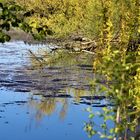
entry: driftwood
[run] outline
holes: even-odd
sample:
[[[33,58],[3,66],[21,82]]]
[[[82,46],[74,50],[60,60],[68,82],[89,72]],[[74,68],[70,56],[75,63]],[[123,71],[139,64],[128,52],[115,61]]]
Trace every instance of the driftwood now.
[[[84,50],[90,51],[93,52],[97,46],[97,43],[95,41],[91,41],[89,42],[81,42],[81,49]]]
[[[41,63],[46,60],[42,59],[44,58],[38,57],[30,50],[28,50],[32,57],[41,64],[43,64]]]
[[[95,53],[90,51],[84,50],[81,51],[84,52],[91,54],[95,54]]]
[[[93,53],[97,46],[95,41],[82,42],[76,41],[78,42],[68,42],[64,44],[62,44],[63,48],[64,49],[65,49],[69,50],[73,52],[89,52]]]

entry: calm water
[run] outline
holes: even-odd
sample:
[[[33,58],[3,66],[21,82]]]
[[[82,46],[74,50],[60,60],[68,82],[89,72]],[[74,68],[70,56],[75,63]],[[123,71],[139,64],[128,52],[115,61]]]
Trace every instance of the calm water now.
[[[11,42],[3,44],[0,44],[0,109],[0,140],[47,140],[45,139],[52,140],[60,139],[67,140],[87,140],[89,139],[84,129],[84,124],[88,119],[88,115],[89,115],[85,109],[90,106],[94,112],[101,111],[101,107],[107,103],[103,96],[99,97],[91,98],[91,88],[90,84],[93,78],[94,78],[92,68],[92,58],[91,56],[87,58],[87,56],[82,54],[77,54],[72,57],[71,56],[67,57],[63,60],[53,63],[48,63],[48,65],[42,65],[34,59],[32,55],[28,51],[29,49],[37,55],[40,61],[42,57],[47,55],[44,51],[48,52],[51,46],[39,45],[28,45],[21,41],[22,42]],[[103,119],[96,117],[94,119],[95,122],[100,123]],[[96,140],[101,139],[96,135],[90,139]],[[98,126],[96,129],[98,130]]]

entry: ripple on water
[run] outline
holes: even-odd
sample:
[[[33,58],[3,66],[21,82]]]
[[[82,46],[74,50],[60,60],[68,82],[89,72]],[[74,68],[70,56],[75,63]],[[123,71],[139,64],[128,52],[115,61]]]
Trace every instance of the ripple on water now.
[[[90,87],[91,87],[88,83],[93,79],[92,66],[87,63],[79,64],[72,64],[71,66],[67,66],[62,63],[58,65],[46,66],[40,68],[34,61],[28,52],[29,49],[36,53],[40,56],[39,52],[41,52],[39,49],[43,48],[47,50],[47,45],[31,45],[25,44],[21,41],[19,42],[9,42],[4,44],[0,44],[0,53],[1,51],[0,60],[0,127],[0,140],[32,140],[46,139],[53,140],[59,139],[76,140],[82,140],[80,139],[88,140],[87,136],[83,130],[83,124],[88,118],[88,113],[83,111],[83,108],[87,108],[89,105],[101,107],[105,104],[99,102],[106,99],[102,96],[103,97],[91,97]],[[100,111],[100,108],[94,108],[94,110]],[[100,120],[99,118],[95,118],[98,123]],[[96,135],[93,139],[99,139]],[[79,56],[82,58],[86,58]]]

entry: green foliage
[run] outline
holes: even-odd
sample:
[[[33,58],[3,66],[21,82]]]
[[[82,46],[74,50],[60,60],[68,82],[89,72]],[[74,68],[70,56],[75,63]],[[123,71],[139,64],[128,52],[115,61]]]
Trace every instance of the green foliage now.
[[[104,122],[101,124],[101,128],[107,131],[99,132],[95,134],[99,134],[101,138],[118,137],[123,137],[123,135],[127,135],[128,130],[135,132],[137,127],[139,124],[140,103],[140,54],[140,50],[133,52],[129,52],[129,53],[125,50],[117,50],[118,47],[111,46],[110,50],[108,53],[108,48],[104,48],[103,52],[98,53],[94,60],[95,79],[93,83],[94,92],[92,92],[96,95],[101,93],[103,94],[104,93],[106,97],[110,99],[110,97],[112,101],[115,105],[112,110],[108,107],[107,108],[103,108],[103,113],[97,114],[93,114],[90,110],[89,122],[93,122],[91,121],[95,116],[99,115],[97,116],[103,117]],[[106,123],[109,119],[110,120],[114,121],[115,125],[113,128],[108,128],[106,124]],[[93,125],[93,131],[96,131]],[[99,75],[103,75],[101,77],[97,76]],[[124,47],[122,46],[122,48],[126,48]],[[101,81],[105,81],[104,83]],[[96,90],[97,88],[98,86],[98,90]],[[87,129],[87,133],[89,133]],[[104,132],[108,132],[107,134]]]
[[[113,28],[116,26],[112,26],[114,23],[112,14],[108,14],[112,11],[112,6],[109,6],[113,3],[108,1],[104,2],[104,6],[103,15],[104,15],[100,33],[101,31],[101,39],[102,51],[96,52],[96,56],[94,60],[95,80],[92,84],[94,88],[94,94],[104,93],[107,98],[112,98],[114,105],[113,110],[108,109],[110,108],[103,109],[104,112],[100,114],[94,115],[95,116],[100,115],[98,116],[103,117],[104,122],[101,124],[101,128],[106,131],[100,131],[96,133],[100,135],[101,138],[108,138],[106,139],[115,138],[120,138],[124,139],[130,136],[128,130],[134,133],[136,129],[139,124],[139,120],[140,106],[139,107],[140,99],[140,48],[139,41],[140,37],[139,28],[140,22],[139,18],[139,14],[138,0],[132,1],[119,1],[116,3],[119,7],[117,11],[118,11],[118,19],[120,19],[119,23],[120,27],[119,31],[118,44],[111,43],[111,38],[113,34]],[[115,126],[108,129],[106,123],[108,119],[115,122]],[[93,125],[91,130],[95,131]],[[98,76],[98,75],[102,75],[102,78]],[[89,134],[89,130],[86,130],[88,134]],[[94,113],[90,112],[91,116]],[[129,51],[129,47],[131,48]],[[101,81],[105,81],[104,83]],[[88,122],[92,122],[91,120]],[[135,49],[132,48],[135,47]],[[97,87],[98,85],[98,91]]]
[[[21,20],[18,20],[16,16],[15,17],[15,12],[19,10],[20,8],[20,7],[15,5],[15,6],[13,5],[8,7],[2,3],[0,3],[0,20],[1,18],[0,23],[0,42],[4,43],[5,41],[9,41],[10,39],[11,38],[2,31],[4,30],[8,31],[10,30],[10,26],[13,25],[13,26],[17,26],[17,22],[19,22],[20,24]]]
[[[6,2],[16,2],[16,4],[21,6],[24,10],[24,19],[26,19],[26,22],[32,26],[39,26],[36,28],[49,27],[38,34],[41,35],[41,34],[45,35],[64,36],[74,32],[82,33],[90,37],[95,39],[99,42],[99,46],[106,47],[104,46],[109,46],[112,40],[116,39],[122,43],[128,43],[128,40],[133,39],[137,36],[135,31],[139,28],[139,0],[130,0],[132,1],[125,0],[121,1],[111,0],[105,1],[107,0],[81,0],[83,1],[75,0],[60,0],[62,1],[48,0],[43,1],[41,0],[27,0],[25,3],[25,0],[6,0]]]
[[[115,132],[114,128],[109,128],[107,124],[108,119],[111,123],[112,122],[115,120],[114,113],[111,112],[113,111],[112,107],[107,107],[109,108],[104,107],[102,111],[103,112],[97,112],[93,113],[91,108],[87,110],[89,113],[89,121],[85,123],[84,128],[84,129],[88,134],[89,137],[91,137],[98,134],[101,137],[99,138],[104,138],[111,139],[115,136],[114,132]],[[95,122],[93,121],[94,117],[98,117],[97,116],[102,119],[101,123]]]
[[[140,15],[139,0],[92,0],[63,0],[59,1],[53,0],[44,0],[46,1],[38,0],[27,0],[25,4],[25,0],[15,0],[16,4],[11,0],[7,0],[9,3],[1,2],[0,5],[0,42],[10,41],[10,37],[5,34],[5,31],[9,31],[11,27],[17,27],[33,35],[35,39],[41,39],[49,35],[60,36],[64,36],[74,32],[82,33],[96,40],[98,46],[102,49],[97,50],[94,62],[95,81],[92,82],[93,88],[95,94],[104,93],[107,98],[111,98],[116,106],[111,111],[110,108],[103,108],[103,114],[96,114],[100,116],[104,118],[104,121],[100,127],[104,130],[108,130],[110,132],[108,134],[99,132],[94,130],[93,128],[95,124],[91,120],[97,115],[92,113],[89,109],[90,114],[89,116],[90,122],[85,124],[85,129],[88,133],[89,137],[97,133],[103,138],[121,137],[122,133],[126,133],[129,128],[133,132],[138,124],[138,120],[140,111],[140,47],[139,43],[140,37]],[[106,123],[109,119],[115,121],[115,127],[109,130]],[[61,60],[62,54],[61,52],[52,58],[50,63],[54,63],[57,60]],[[97,92],[97,86],[99,87]],[[102,77],[101,79],[99,75]]]
[[[58,36],[64,36],[77,30],[81,25],[83,21],[85,13],[87,2],[88,4],[88,0],[81,0],[83,1],[75,0],[69,0],[71,1],[65,0],[60,1],[52,0],[44,0],[46,1],[38,0],[33,0],[35,1],[28,0],[25,4],[24,0],[16,0],[17,3],[23,7],[28,11],[33,11],[31,12],[30,13],[30,18],[28,18],[29,23],[30,22],[35,21],[36,23],[48,26],[54,33],[53,35]]]
[[[6,34],[6,31],[9,31],[12,27],[17,28],[19,28],[28,33],[31,33],[35,39],[41,39],[45,38],[47,34],[52,34],[52,31],[47,27],[49,26],[39,25],[34,26],[34,25],[33,21],[31,24],[27,19],[29,15],[30,17],[30,11],[26,11],[24,8],[17,4],[13,2],[11,3],[0,3],[0,42],[4,43],[5,41],[9,41],[11,37]]]
[[[53,0],[44,0],[46,1],[38,0],[27,0],[25,3],[25,0],[15,0],[16,4],[24,8],[25,12],[24,17],[27,23],[31,24],[32,28],[37,26],[37,28],[46,27],[49,28],[44,30],[39,34],[47,34],[56,36],[60,37],[68,35],[72,33],[76,33],[83,34],[87,36],[97,40],[99,46],[105,47],[109,47],[114,40],[123,43],[127,44],[129,40],[134,39],[137,35],[135,31],[139,30],[139,4],[139,0],[111,0],[105,1],[107,0],[81,0],[83,1],[75,0],[63,0],[59,1]],[[13,2],[13,0],[6,0],[9,2]]]

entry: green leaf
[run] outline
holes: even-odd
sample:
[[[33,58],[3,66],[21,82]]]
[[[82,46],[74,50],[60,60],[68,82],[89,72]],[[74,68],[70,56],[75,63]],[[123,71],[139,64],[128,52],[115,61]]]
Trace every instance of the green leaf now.
[[[89,115],[89,119],[91,119],[95,116],[94,115],[93,113]]]

